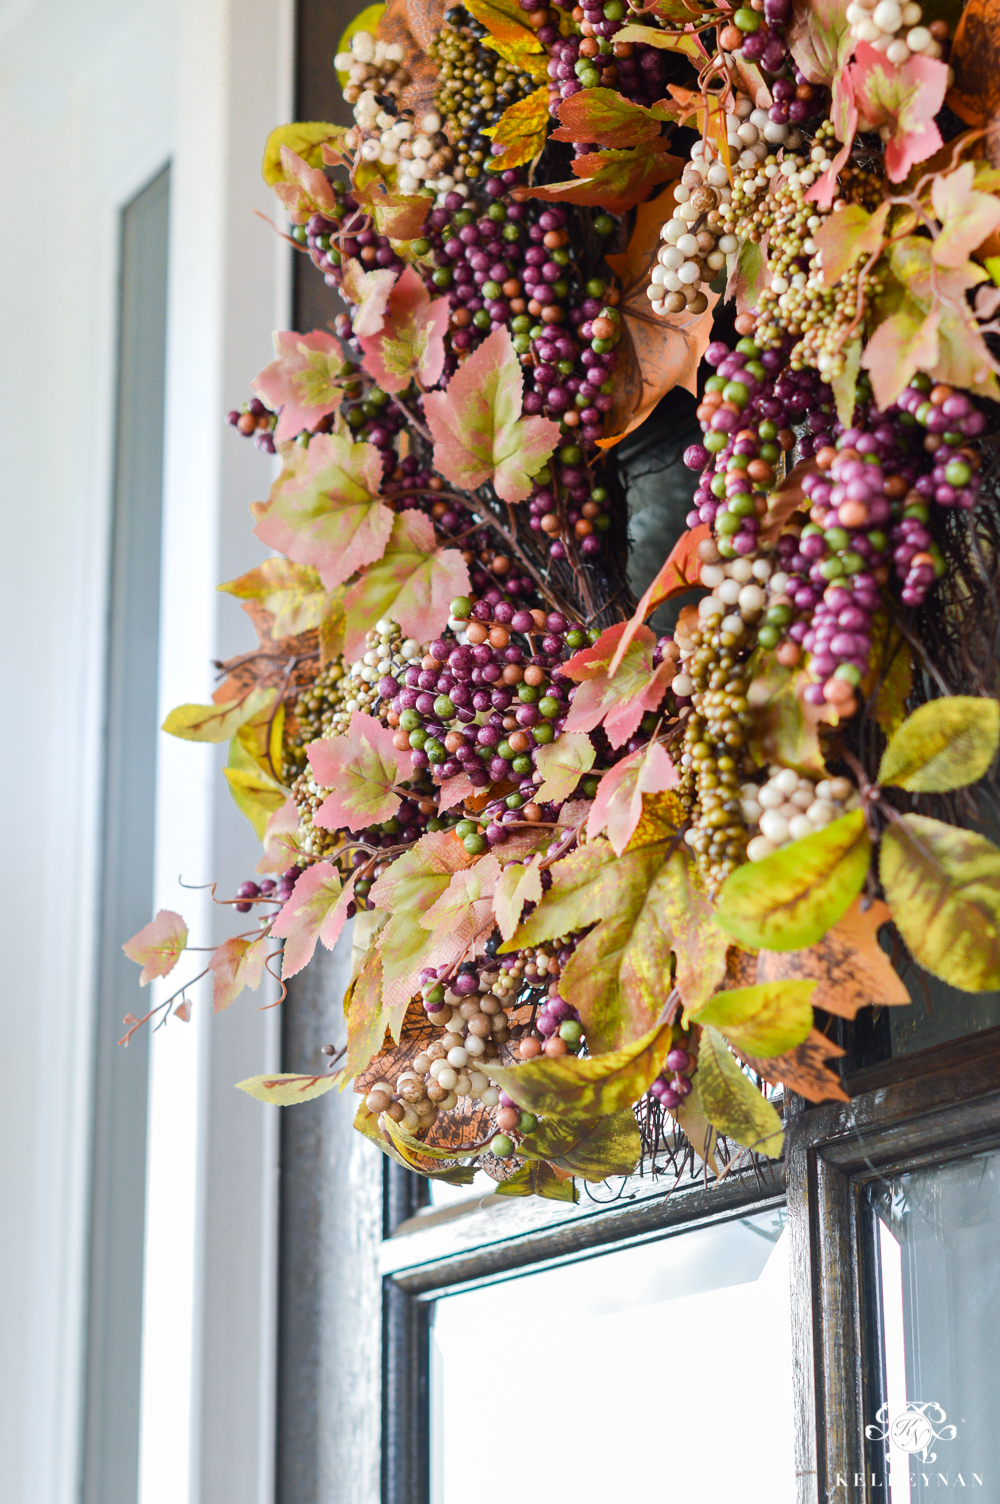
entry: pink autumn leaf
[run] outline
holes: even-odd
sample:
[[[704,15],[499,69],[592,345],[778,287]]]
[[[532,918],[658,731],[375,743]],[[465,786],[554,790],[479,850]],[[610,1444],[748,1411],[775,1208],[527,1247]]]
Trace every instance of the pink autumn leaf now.
[[[412,774],[412,754],[394,747],[394,733],[373,717],[356,710],[352,715],[347,734],[312,743],[308,749],[308,757],[317,785],[333,790],[314,813],[314,824],[326,829],[348,829],[355,831],[386,821],[394,815],[400,804],[398,795],[393,790],[398,781]]]
[[[216,948],[209,960],[209,968],[213,974],[213,1009],[217,1013],[228,1008],[246,985],[255,991],[259,987],[267,954],[268,936],[263,935],[251,941],[240,937],[232,937]]]
[[[337,204],[329,181],[320,169],[311,167],[292,149],[283,145],[280,150],[280,158],[285,180],[274,183],[274,191],[286,209],[293,223],[304,224],[316,211],[333,218],[337,211]]]
[[[349,661],[364,652],[364,636],[382,617],[395,621],[406,635],[422,642],[433,638],[447,624],[451,599],[470,590],[469,571],[459,550],[439,548],[435,542],[433,522],[423,513],[414,509],[396,515],[383,557],[367,568],[345,597],[346,629],[344,652]]]
[[[384,321],[386,307],[397,276],[390,269],[365,270],[359,261],[352,258],[344,263],[342,285],[343,294],[355,308],[352,320],[352,331],[358,337],[373,335],[380,330]]]
[[[594,645],[575,654],[563,667],[563,673],[579,682],[566,721],[566,731],[590,731],[603,722],[611,747],[618,748],[634,734],[644,714],[657,709],[674,675],[675,665],[667,658],[655,669],[651,660],[657,639],[649,628],[641,626],[634,633],[624,656],[611,677],[611,670],[619,643],[629,624],[619,623],[604,631]]]
[[[465,950],[483,930],[492,927],[492,900],[501,871],[497,858],[489,854],[483,856],[470,867],[455,873],[451,878],[446,889],[426,911],[419,915],[419,925],[436,936],[446,938],[448,944]]]
[[[153,979],[169,974],[187,943],[188,929],[182,917],[173,911],[160,910],[153,920],[122,945],[122,949],[129,958],[143,966],[139,981],[141,986],[146,986]]]
[[[867,43],[858,43],[855,60],[845,71],[858,113],[857,128],[863,132],[889,130],[885,145],[885,162],[890,181],[898,183],[905,179],[914,165],[925,160],[942,146],[942,138],[933,118],[943,106],[948,78],[948,66],[944,62],[914,53],[901,67],[890,63],[885,55]]]
[[[840,146],[829,167],[808,190],[806,196],[807,200],[817,202],[823,209],[829,209],[838,192],[838,176],[849,157],[858,125],[858,112],[847,68],[839,68],[833,81],[830,117]]]
[[[976,167],[967,161],[950,174],[939,174],[934,177],[931,192],[934,211],[942,226],[941,232],[933,243],[932,258],[940,267],[961,268],[972,254],[1000,224],[1000,201],[992,194],[976,191],[973,186]]]
[[[383,390],[394,393],[405,391],[415,377],[424,388],[434,385],[440,377],[444,362],[444,337],[448,326],[450,307],[448,298],[431,300],[421,279],[412,267],[406,266],[389,294],[380,330],[358,338],[364,352],[363,365]]]
[[[643,795],[662,792],[678,785],[678,774],[669,756],[660,743],[651,743],[618,763],[602,776],[588,819],[587,836],[591,841],[605,829],[615,853],[621,857],[641,818],[643,807]]]
[[[297,862],[302,852],[299,836],[299,812],[294,800],[289,799],[268,817],[263,839],[264,854],[254,869],[258,873],[282,873]]]
[[[461,772],[441,783],[438,798],[438,809],[439,813],[454,807],[476,794],[477,790],[466,773]]]
[[[352,901],[357,874],[353,872],[344,886],[336,868],[329,862],[319,862],[309,867],[298,879],[291,895],[280,911],[271,928],[271,935],[285,940],[282,964],[282,979],[286,980],[303,969],[312,958],[318,940],[332,950],[347,918],[347,910]]]
[[[379,498],[382,475],[382,458],[373,444],[354,443],[346,436],[320,434],[305,449],[289,445],[284,452],[285,467],[272,488],[268,502],[257,510],[258,521],[253,531],[261,541],[299,563],[315,567],[328,591],[382,557],[392,529],[394,514]]]
[[[337,384],[342,363],[340,343],[332,336],[318,329],[302,336],[294,331],[275,332],[273,338],[277,359],[262,370],[251,384],[251,388],[272,410],[281,413],[273,436],[277,442],[293,439],[304,430],[313,432],[324,416],[336,410],[342,399],[342,388]]]
[[[531,479],[547,460],[560,436],[559,424],[539,417],[522,418],[523,381],[520,364],[507,327],[500,327],[457,370],[444,393],[428,393],[423,400],[425,416],[434,439],[434,468],[460,489],[474,490],[491,479],[498,496],[512,504],[525,499],[531,492]]]

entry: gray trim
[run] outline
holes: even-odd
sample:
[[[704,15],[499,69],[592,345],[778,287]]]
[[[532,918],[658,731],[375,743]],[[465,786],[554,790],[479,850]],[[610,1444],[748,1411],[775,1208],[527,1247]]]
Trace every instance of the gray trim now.
[[[379,1495],[381,1389],[381,1294],[378,1259],[382,1230],[382,1154],[352,1128],[358,1100],[351,1088],[281,1112],[281,1149],[276,1504],[374,1504]],[[283,1070],[325,1070],[322,1044],[338,1042],[344,1030],[342,999],[349,977],[350,925],[332,955],[319,947],[308,969],[292,980],[283,1011]]]
[[[83,1504],[135,1504],[137,1487],[148,1061],[148,1043],[143,1035],[127,1051],[117,1046],[123,1015],[136,1007],[136,968],[121,952],[121,942],[149,921],[153,891],[154,807],[166,327],[169,167],[165,169],[121,211],[118,392],[110,569],[101,896],[96,1013],[89,1292],[82,1492]]]

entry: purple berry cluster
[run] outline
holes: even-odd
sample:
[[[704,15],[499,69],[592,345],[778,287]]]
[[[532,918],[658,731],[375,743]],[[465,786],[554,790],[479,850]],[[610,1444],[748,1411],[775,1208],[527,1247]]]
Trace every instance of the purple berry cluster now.
[[[660,1106],[666,1109],[676,1109],[691,1092],[693,1085],[691,1077],[696,1066],[696,1059],[685,1049],[678,1046],[671,1049],[666,1058],[664,1071],[652,1082],[649,1090]]]

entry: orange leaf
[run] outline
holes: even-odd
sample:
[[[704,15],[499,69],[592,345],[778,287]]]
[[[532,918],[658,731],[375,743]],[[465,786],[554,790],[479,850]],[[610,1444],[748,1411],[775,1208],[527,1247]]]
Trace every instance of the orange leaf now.
[[[680,537],[641,599],[619,643],[609,669],[609,676],[613,677],[638,629],[658,607],[676,595],[684,593],[699,582],[701,561],[697,546],[711,535],[709,524],[700,524]]]
[[[852,1020],[863,1006],[894,1006],[910,1003],[909,994],[878,942],[877,930],[892,917],[888,908],[882,901],[874,901],[866,911],[862,909],[860,899],[856,899],[845,915],[815,945],[803,950],[780,952],[762,951],[758,953],[757,982],[795,978],[816,978],[818,983],[811,1000],[814,1006]]]
[[[849,1101],[849,1097],[844,1091],[836,1074],[825,1065],[824,1059],[841,1057],[845,1052],[814,1028],[804,1041],[793,1050],[783,1055],[766,1059],[760,1059],[737,1052],[743,1060],[764,1079],[774,1084],[780,1084],[813,1102],[832,1100]]]
[[[809,510],[802,484],[806,475],[816,472],[818,468],[812,459],[799,463],[768,495],[768,510],[762,521],[759,536],[762,543],[768,543],[776,540],[791,516],[798,510]]]

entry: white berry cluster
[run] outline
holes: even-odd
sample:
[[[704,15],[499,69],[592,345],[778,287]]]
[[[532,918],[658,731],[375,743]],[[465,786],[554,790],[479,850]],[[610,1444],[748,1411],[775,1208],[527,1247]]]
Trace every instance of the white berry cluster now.
[[[477,1066],[481,1060],[496,1059],[499,1046],[510,1038],[508,1020],[501,1000],[492,990],[481,994],[458,995],[449,989],[445,994],[446,1007],[428,1015],[430,1022],[441,1029],[440,1036],[432,1040],[394,1080],[383,1079],[370,1087],[365,1100],[369,1111],[391,1117],[412,1133],[428,1128],[441,1112],[453,1110],[464,1097],[492,1110],[499,1104],[499,1090]],[[488,984],[493,978],[484,975],[482,982]]]
[[[661,228],[661,245],[646,293],[656,314],[700,313],[708,306],[703,289],[726,267],[728,258],[739,250],[739,240],[732,230],[735,217],[729,171],[708,142],[696,142],[674,194],[676,213]],[[803,137],[794,127],[771,121],[766,110],[756,109],[748,98],[739,97],[727,123],[729,152],[735,170],[746,180],[753,180],[777,145],[799,145]]]
[[[752,836],[747,847],[747,857],[752,862],[760,861],[774,852],[827,826],[835,819],[859,806],[860,800],[857,791],[848,779],[840,777],[815,782],[792,769],[772,767],[768,781],[762,785],[748,782],[741,787],[741,807],[744,820],[751,830],[756,827],[759,833]]]
[[[768,604],[767,586],[773,567],[769,559],[741,557],[725,560],[717,556],[715,562],[702,562],[699,580],[711,590],[699,603],[698,609],[702,624],[714,617],[721,617],[720,631],[731,634],[738,642],[743,640],[748,624],[755,622]],[[680,650],[680,670],[673,679],[671,689],[675,696],[686,698],[694,693],[694,684],[684,664],[694,650],[679,633],[675,639]],[[702,552],[718,552],[707,539]]]
[[[432,111],[415,124],[411,112],[400,112],[394,102],[411,79],[402,64],[403,50],[396,44],[387,44],[363,29],[352,36],[349,50],[338,54],[334,63],[339,72],[349,74],[344,97],[352,104],[356,125],[344,136],[347,149],[358,151],[362,160],[397,170],[397,186],[403,193],[417,193],[427,186],[440,195],[454,188],[454,179],[447,174],[455,154],[442,131],[441,117]]]
[[[929,28],[922,24],[922,8],[915,0],[852,0],[845,11],[854,41],[868,43],[885,54],[888,61],[897,66],[905,64],[911,55],[917,54],[932,58],[941,58],[941,47]]]

